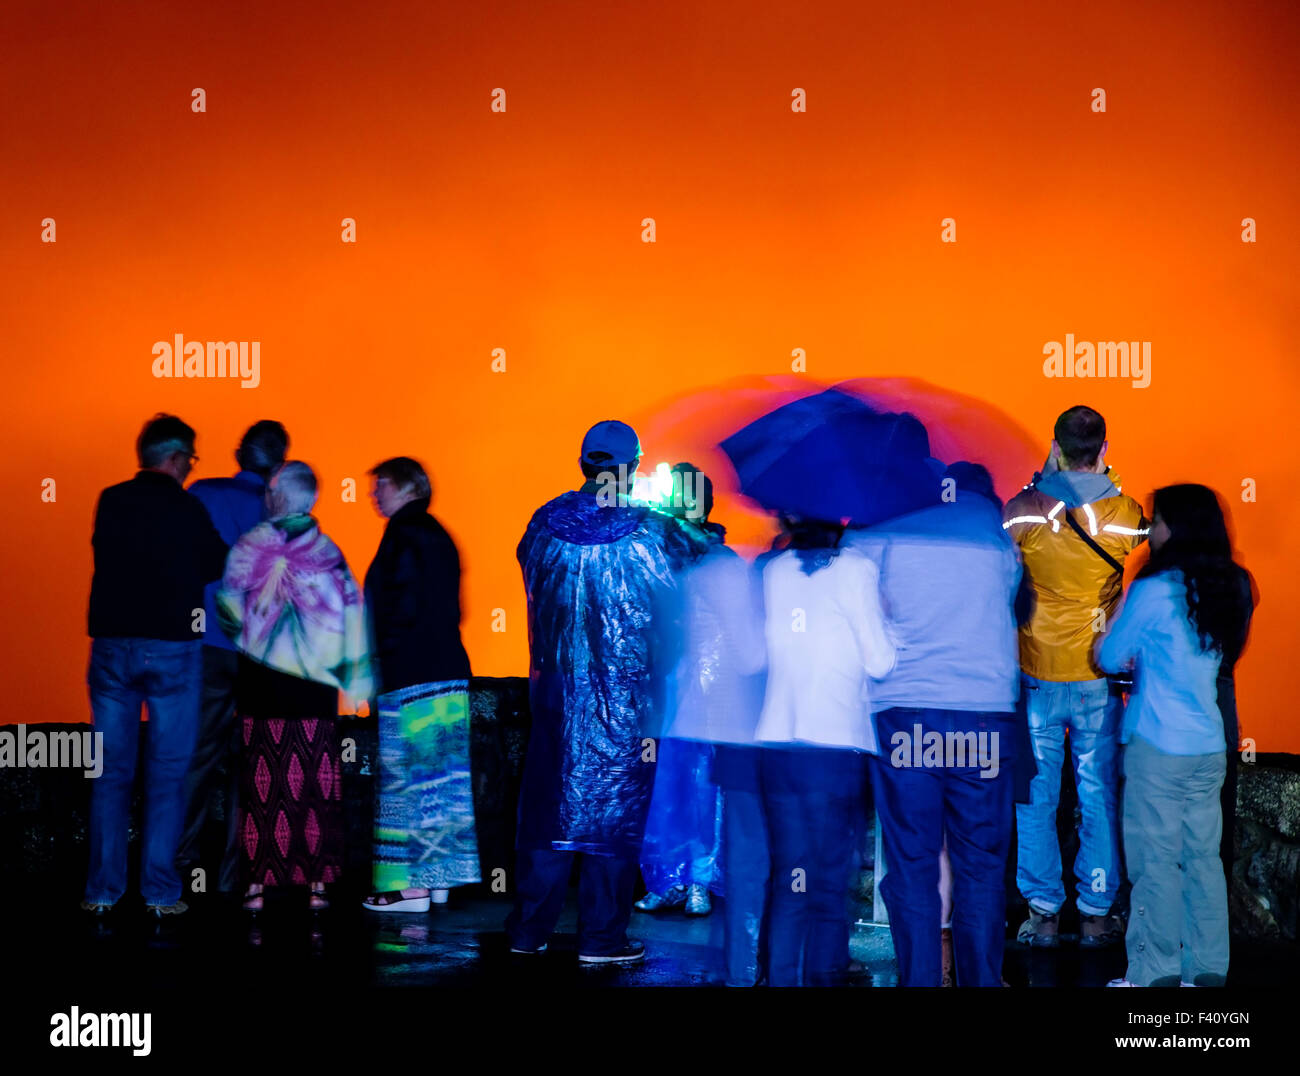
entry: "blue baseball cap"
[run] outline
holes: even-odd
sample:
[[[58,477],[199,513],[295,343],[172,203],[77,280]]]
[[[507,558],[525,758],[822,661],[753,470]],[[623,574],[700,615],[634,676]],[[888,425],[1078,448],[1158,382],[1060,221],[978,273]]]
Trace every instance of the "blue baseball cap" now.
[[[617,420],[604,420],[597,423],[588,430],[582,442],[581,461],[594,466],[629,464],[640,458],[642,454],[638,436],[631,426]]]

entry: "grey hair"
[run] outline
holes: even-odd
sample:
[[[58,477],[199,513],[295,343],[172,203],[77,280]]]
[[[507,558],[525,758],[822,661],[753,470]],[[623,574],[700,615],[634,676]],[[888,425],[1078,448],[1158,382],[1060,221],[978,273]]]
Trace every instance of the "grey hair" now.
[[[312,468],[304,462],[290,459],[275,471],[276,487],[282,501],[283,511],[287,514],[308,514],[316,503],[318,492],[318,482]]]

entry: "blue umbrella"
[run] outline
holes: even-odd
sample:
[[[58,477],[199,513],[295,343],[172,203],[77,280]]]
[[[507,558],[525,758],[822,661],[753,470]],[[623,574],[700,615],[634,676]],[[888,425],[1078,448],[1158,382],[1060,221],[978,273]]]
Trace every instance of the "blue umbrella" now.
[[[721,447],[735,467],[742,492],[767,508],[806,518],[869,525],[938,503],[940,483],[928,455],[928,438],[924,427],[914,416],[878,412],[854,397],[834,389],[795,401],[761,417],[722,442]]]

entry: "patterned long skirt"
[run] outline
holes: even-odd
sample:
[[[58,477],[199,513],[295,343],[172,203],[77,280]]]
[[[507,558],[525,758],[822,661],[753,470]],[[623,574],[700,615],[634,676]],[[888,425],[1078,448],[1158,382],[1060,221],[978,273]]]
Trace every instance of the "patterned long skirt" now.
[[[324,718],[271,719],[246,716],[242,718],[243,761],[241,771],[239,826],[247,883],[269,886],[332,882],[340,876],[343,862],[344,829],[338,723]]]
[[[480,881],[480,874],[471,778],[468,680],[419,684],[378,696],[377,705],[379,728],[379,776],[375,817],[373,882],[376,893],[412,888],[447,889]]]

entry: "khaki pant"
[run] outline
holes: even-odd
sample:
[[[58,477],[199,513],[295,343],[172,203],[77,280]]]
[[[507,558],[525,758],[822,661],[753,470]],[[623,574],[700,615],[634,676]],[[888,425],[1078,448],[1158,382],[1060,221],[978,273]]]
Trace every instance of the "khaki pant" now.
[[[1124,749],[1123,835],[1128,874],[1132,882],[1131,913],[1126,938],[1129,980],[1139,986],[1176,986],[1180,980],[1202,986],[1222,985],[1230,962],[1226,880],[1219,850],[1222,820],[1219,796],[1226,770],[1225,752],[1191,756],[1168,755],[1136,737]]]

